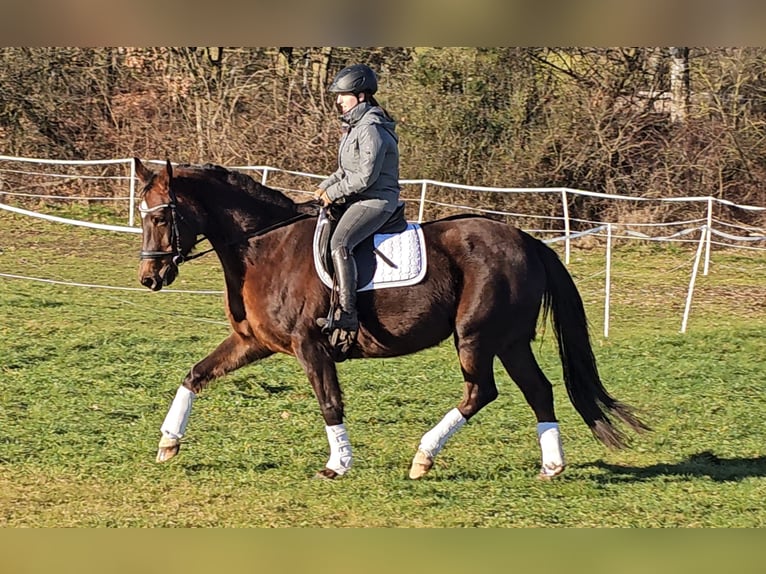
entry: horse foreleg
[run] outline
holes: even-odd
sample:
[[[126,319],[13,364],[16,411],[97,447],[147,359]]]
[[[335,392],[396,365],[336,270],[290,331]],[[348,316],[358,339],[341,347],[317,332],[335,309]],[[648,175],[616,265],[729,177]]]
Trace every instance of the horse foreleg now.
[[[269,350],[262,347],[253,339],[246,339],[236,333],[232,333],[210,354],[192,367],[178,390],[160,429],[162,434],[158,447],[156,462],[166,462],[179,453],[181,440],[185,433],[194,400],[199,392],[211,381],[254,361],[272,354]]]
[[[346,428],[344,423],[333,425],[326,425],[325,428],[330,448],[330,456],[324,468],[317,472],[317,477],[333,479],[343,475],[349,471],[353,464],[353,455],[351,445]]]
[[[335,364],[325,346],[307,337],[296,338],[295,355],[305,370],[313,389],[325,422],[325,429],[330,449],[330,455],[325,467],[316,473],[316,477],[334,479],[347,473],[353,465],[353,453],[347,430],[343,421],[344,415],[344,406]]]
[[[164,462],[174,457],[178,452],[180,448],[180,440],[183,436],[186,428],[196,394],[185,386],[181,385],[178,389],[160,429],[162,434],[158,447],[156,462]]]

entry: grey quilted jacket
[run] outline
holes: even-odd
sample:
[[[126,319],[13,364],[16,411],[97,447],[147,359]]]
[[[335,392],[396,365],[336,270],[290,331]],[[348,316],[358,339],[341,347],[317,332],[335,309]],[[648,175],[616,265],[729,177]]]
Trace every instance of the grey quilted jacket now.
[[[341,118],[349,126],[340,143],[338,155],[339,168],[330,176],[319,184],[332,201],[351,201],[364,198],[377,198],[387,200],[393,209],[399,199],[399,167],[398,138],[395,132],[395,124],[380,107],[362,101]]]

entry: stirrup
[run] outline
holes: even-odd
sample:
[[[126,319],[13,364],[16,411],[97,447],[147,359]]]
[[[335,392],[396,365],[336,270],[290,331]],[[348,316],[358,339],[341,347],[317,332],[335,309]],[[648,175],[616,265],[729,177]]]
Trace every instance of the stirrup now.
[[[335,315],[333,323],[333,327],[339,329],[349,332],[357,332],[359,328],[358,316],[355,311],[351,312],[346,311],[341,308]]]
[[[359,327],[358,318],[355,312],[351,314],[339,307],[333,311],[331,310],[327,317],[318,317],[315,321],[324,335],[331,336],[336,329],[344,330],[348,333],[353,333],[354,340]]]
[[[356,342],[358,330],[348,330],[337,326],[332,329],[332,331],[329,337],[330,344],[333,349],[334,358],[337,362],[341,362],[347,359],[350,352]]]
[[[318,317],[315,321],[320,328],[323,334],[329,336],[333,321],[331,317]]]

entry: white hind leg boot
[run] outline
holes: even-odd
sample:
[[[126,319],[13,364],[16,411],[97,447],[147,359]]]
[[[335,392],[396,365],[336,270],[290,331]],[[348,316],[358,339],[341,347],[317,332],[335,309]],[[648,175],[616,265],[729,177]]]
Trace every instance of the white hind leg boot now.
[[[551,478],[558,475],[563,471],[566,464],[560,437],[559,425],[555,422],[544,422],[537,424],[537,433],[542,455],[542,465],[540,475],[541,478]]]
[[[450,437],[465,424],[466,420],[456,407],[446,414],[440,422],[423,436],[418,449],[425,452],[429,457],[434,458],[444,446]]]
[[[422,436],[419,447],[413,460],[409,475],[413,479],[418,479],[425,475],[432,467],[434,458],[442,450],[448,439],[464,425],[467,421],[457,408],[452,408],[443,418],[438,424]]]

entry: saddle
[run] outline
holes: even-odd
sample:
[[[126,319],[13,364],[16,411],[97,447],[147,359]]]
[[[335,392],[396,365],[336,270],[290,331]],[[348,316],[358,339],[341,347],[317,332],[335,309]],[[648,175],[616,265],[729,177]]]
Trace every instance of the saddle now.
[[[424,279],[427,265],[425,243],[420,224],[407,222],[404,211],[405,203],[400,201],[397,208],[385,224],[373,235],[366,239],[355,248],[353,253],[357,266],[357,279],[358,291],[413,285]],[[314,235],[313,250],[315,267],[320,278],[325,285],[332,288],[334,270],[329,247],[332,234],[339,218],[331,209],[324,208],[320,210]]]

